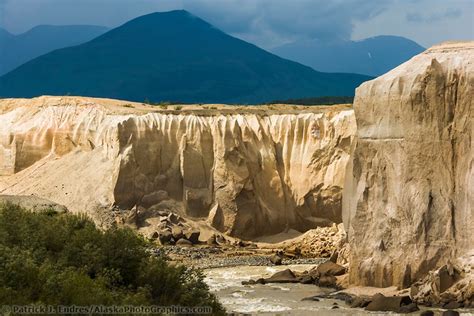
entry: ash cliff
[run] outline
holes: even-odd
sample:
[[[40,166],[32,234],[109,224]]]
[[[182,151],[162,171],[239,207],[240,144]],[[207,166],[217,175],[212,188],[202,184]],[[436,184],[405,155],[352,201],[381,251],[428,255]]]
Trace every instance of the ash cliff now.
[[[72,212],[86,212],[100,224],[106,226],[113,222],[115,215],[138,209],[142,216],[151,216],[164,209],[194,219],[205,219],[215,228],[231,235],[246,238],[280,232],[290,227],[302,231],[312,228],[342,222],[341,205],[345,166],[348,160],[355,127],[353,111],[347,107],[300,109],[282,106],[275,111],[268,107],[185,106],[178,111],[176,107],[163,110],[141,104],[102,99],[67,97],[42,97],[34,99],[5,99],[0,102],[0,194],[37,195],[67,206]]]
[[[346,106],[305,108],[288,106],[236,107],[214,105],[159,108],[116,100],[69,97],[43,97],[32,99],[0,99],[0,195],[36,195],[66,206],[72,211],[88,213],[99,224],[106,227],[118,221],[132,223],[140,229],[135,217],[140,216],[146,225],[154,225],[161,211],[168,211],[196,221],[205,221],[216,229],[232,236],[247,238],[277,233],[292,228],[302,231],[343,221],[349,241],[343,249],[348,258],[350,285],[411,288],[411,295],[417,302],[442,305],[453,300],[470,307],[474,297],[474,213],[474,107],[472,103],[474,84],[474,42],[446,43],[431,48],[381,77],[363,84],[356,91],[354,110]]]
[[[462,43],[447,43],[435,46],[381,77],[363,84],[357,89],[354,107],[357,124],[357,139],[350,163],[344,191],[344,202],[343,215],[351,249],[350,264],[350,283],[382,287],[394,285],[404,288],[428,274],[430,270],[463,262],[470,274],[474,261],[474,236],[473,232],[474,214],[474,107],[472,102],[474,89],[474,42]],[[474,285],[473,279],[466,284],[472,296]],[[441,292],[438,278],[438,285],[433,285],[430,291],[436,288]]]

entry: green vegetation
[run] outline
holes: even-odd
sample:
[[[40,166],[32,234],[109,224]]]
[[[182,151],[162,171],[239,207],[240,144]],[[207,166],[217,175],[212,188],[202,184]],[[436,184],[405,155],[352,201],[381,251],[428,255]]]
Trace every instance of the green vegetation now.
[[[223,309],[214,295],[210,294],[200,271],[180,266],[170,266],[163,257],[151,255],[149,244],[130,229],[112,229],[104,232],[97,229],[88,218],[67,214],[57,214],[53,211],[38,213],[32,213],[12,204],[0,205],[0,304],[17,305],[27,304],[76,305],[112,305],[209,306],[213,308],[214,314],[224,314]]]
[[[174,103],[180,103],[178,102],[163,101],[157,102],[153,102],[146,98],[144,101],[144,104],[155,106],[158,106],[163,109],[167,109],[169,105],[172,105]]]
[[[309,105],[323,105],[346,104],[352,104],[354,100],[354,96],[326,96],[322,97],[318,97],[304,98],[296,99],[278,100],[267,103],[269,104],[286,104]]]

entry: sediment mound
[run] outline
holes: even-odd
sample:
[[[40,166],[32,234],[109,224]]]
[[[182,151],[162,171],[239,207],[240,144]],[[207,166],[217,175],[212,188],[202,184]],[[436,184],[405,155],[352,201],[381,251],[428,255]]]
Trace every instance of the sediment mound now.
[[[248,107],[233,107],[218,105],[153,107],[142,104],[111,100],[73,97],[41,97],[33,99],[0,99],[0,194],[34,194],[65,205],[71,211],[88,213],[97,223],[106,226],[118,220],[131,219],[138,225],[154,225],[148,218],[159,217],[159,212],[166,211],[197,220],[205,219],[217,229],[231,235],[244,238],[275,233],[291,228],[301,231],[341,222],[341,197],[345,167],[348,160],[355,127],[353,112],[348,106],[300,108],[288,106]]]
[[[0,205],[5,204],[10,204],[17,205],[25,209],[35,212],[48,212],[50,211],[58,213],[63,213],[68,212],[67,208],[64,206],[48,200],[34,196],[10,195],[0,195]]]
[[[357,124],[357,142],[352,159],[348,166],[349,172],[344,190],[344,208],[343,215],[351,249],[350,266],[350,282],[354,284],[384,287],[394,285],[404,288],[427,275],[429,271],[439,268],[464,256],[474,256],[474,236],[473,232],[474,214],[474,109],[473,101],[474,85],[474,42],[461,43],[445,43],[430,49],[375,80],[363,84],[357,89],[354,107]]]

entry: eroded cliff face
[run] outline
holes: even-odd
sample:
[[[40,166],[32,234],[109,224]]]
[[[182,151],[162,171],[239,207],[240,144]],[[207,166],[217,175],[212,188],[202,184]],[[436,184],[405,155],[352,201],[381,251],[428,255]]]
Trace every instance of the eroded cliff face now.
[[[295,109],[288,107],[282,110],[255,108],[233,108],[217,106],[211,111],[188,106],[181,110],[162,110],[139,104],[108,100],[67,97],[43,97],[29,100],[0,100],[0,193],[5,194],[35,194],[65,205],[72,211],[88,213],[99,222],[107,222],[112,209],[125,211],[137,207],[143,214],[168,209],[191,218],[206,219],[217,229],[238,237],[250,237],[279,232],[289,227],[303,231],[318,226],[341,222],[341,196],[345,170],[355,129],[355,121],[352,110],[344,107],[332,108]]]
[[[474,107],[472,102],[474,87],[474,42],[464,43],[448,43],[433,47],[383,76],[362,85],[357,89],[354,107],[357,124],[357,139],[352,159],[348,166],[348,175],[344,191],[344,222],[348,232],[351,251],[350,264],[350,283],[383,287],[394,285],[406,287],[432,270],[460,257],[474,255],[474,167]]]

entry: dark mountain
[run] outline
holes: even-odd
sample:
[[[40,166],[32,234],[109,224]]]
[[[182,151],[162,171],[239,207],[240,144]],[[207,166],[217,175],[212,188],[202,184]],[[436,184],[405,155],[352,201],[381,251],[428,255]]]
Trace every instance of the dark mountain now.
[[[88,41],[106,32],[108,29],[101,26],[80,25],[64,26],[56,26],[42,25],[34,28],[20,35],[13,35],[4,30],[0,29],[0,75],[4,74],[14,69],[24,63],[37,57],[57,49],[77,45]]]
[[[385,73],[425,50],[425,49],[413,41],[402,37],[392,36],[379,36],[359,41],[340,40],[326,41],[314,40],[289,44],[273,49],[272,52],[284,58],[296,61],[309,66],[318,71],[333,72],[344,72],[364,74],[374,76],[378,76]]]
[[[14,36],[15,35],[13,35],[6,30],[2,28],[0,28],[0,41],[2,41],[10,38]]]
[[[165,100],[187,102],[260,102],[301,97],[332,95],[354,95],[354,88],[370,77],[353,74],[330,74],[317,72],[309,67],[283,59],[248,43],[230,36],[185,11],[173,11],[162,13],[155,13],[137,18],[85,44],[54,51],[29,62],[0,78],[0,97],[31,97],[41,95],[62,95],[66,94],[115,98],[140,101],[147,99],[155,102]]]
[[[3,68],[4,61],[2,58],[4,55],[7,48],[7,44],[13,37],[14,39],[14,35],[13,35],[4,29],[2,28],[0,28],[0,75],[2,74],[1,72],[2,66]]]

